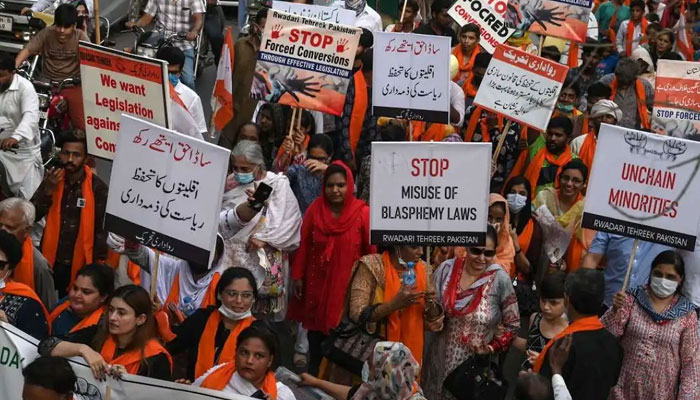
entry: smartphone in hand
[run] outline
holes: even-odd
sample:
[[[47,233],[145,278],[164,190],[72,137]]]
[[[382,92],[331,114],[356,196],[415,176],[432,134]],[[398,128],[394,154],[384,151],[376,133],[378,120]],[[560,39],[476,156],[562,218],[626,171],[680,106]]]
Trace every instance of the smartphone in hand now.
[[[249,201],[248,204],[250,207],[259,212],[263,207],[265,202],[270,196],[272,191],[272,187],[268,185],[261,181],[258,185],[256,190],[253,195],[254,201]]]

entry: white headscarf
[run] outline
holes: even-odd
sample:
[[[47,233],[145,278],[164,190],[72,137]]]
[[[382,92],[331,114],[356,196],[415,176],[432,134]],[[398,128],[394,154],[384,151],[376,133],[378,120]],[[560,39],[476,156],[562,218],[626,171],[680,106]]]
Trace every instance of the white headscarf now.
[[[621,121],[623,115],[621,110],[617,104],[613,100],[603,99],[595,103],[591,109],[590,113],[590,117],[593,118],[602,116],[607,115],[613,116],[617,122]]]

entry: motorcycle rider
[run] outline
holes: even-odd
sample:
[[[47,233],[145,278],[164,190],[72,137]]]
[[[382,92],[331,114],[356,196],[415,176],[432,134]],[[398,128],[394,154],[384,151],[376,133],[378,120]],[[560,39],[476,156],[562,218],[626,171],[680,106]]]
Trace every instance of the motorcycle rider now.
[[[80,67],[78,46],[80,41],[90,41],[84,31],[75,28],[78,21],[78,11],[72,4],[61,4],[56,9],[54,15],[54,25],[45,28],[32,38],[22,51],[18,54],[15,60],[15,65],[19,66],[31,56],[42,55],[42,76],[53,81],[60,81],[70,78],[80,78]],[[60,94],[64,96],[68,104],[68,111],[73,127],[85,130],[84,116],[81,87],[77,85],[63,88]]]
[[[191,42],[196,40],[202,28],[205,10],[202,0],[149,0],[143,15],[137,22],[128,22],[124,25],[129,29],[136,27],[145,28],[156,18],[156,29],[163,32],[167,35],[187,31],[186,40],[177,41],[173,44],[182,50],[186,57],[181,79],[183,83],[195,90],[194,79],[194,69],[195,55],[193,46]]]
[[[4,52],[0,52],[0,108],[0,162],[3,170],[0,174],[5,180],[12,195],[26,199],[30,199],[41,182],[43,175],[43,168],[40,150],[39,117],[39,103],[37,94],[32,84],[25,78],[15,73],[15,66],[13,56]]]

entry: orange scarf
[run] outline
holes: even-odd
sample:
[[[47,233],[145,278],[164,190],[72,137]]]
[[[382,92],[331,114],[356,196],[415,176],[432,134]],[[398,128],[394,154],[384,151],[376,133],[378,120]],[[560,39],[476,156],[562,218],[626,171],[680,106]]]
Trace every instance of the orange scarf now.
[[[214,310],[209,317],[202,333],[198,348],[198,353],[195,368],[195,379],[203,375],[212,367],[216,365],[234,361],[236,350],[236,343],[238,336],[242,330],[250,326],[255,319],[251,316],[239,321],[229,335],[220,353],[218,360],[215,359],[216,347],[215,341],[216,333],[222,317],[218,310]]]
[[[69,334],[85,328],[92,326],[97,325],[105,309],[105,305],[95,310],[91,314],[84,318],[69,331]],[[65,311],[70,307],[70,302],[71,301],[67,300],[56,307],[50,314],[48,319],[49,325],[53,325],[53,322]]]
[[[175,276],[171,285],[171,289],[165,302],[163,305],[163,309],[169,309],[169,304],[173,304],[176,310],[179,304],[180,296],[179,271]],[[212,305],[216,305],[216,287],[220,278],[219,272],[215,273],[207,290],[207,294],[203,298],[199,308],[205,308]],[[179,315],[178,317],[183,317],[180,319],[184,320],[183,316]]]
[[[467,63],[464,62],[464,55],[461,44],[453,48],[452,54],[457,58],[459,67],[459,73],[452,81],[458,81],[463,72],[467,72],[467,77],[462,87],[466,97],[475,97],[476,93],[476,88],[473,87],[473,74],[472,72],[476,56],[480,51],[478,44],[473,51],[471,57]]]
[[[208,375],[202,382],[201,387],[221,391],[228,385],[236,370],[234,362],[230,362],[223,365]],[[271,371],[266,374],[262,386],[260,389],[273,400],[277,400],[277,383],[274,373]]]
[[[133,284],[139,286],[141,283],[141,267],[129,260],[127,264],[127,276],[129,277]],[[111,249],[108,249],[107,258],[105,261],[107,265],[108,265],[115,269],[119,268],[119,263],[121,255]]]
[[[548,342],[540,353],[533,367],[533,371],[540,372],[547,352],[554,342],[570,334],[577,332],[598,330],[603,329],[603,325],[597,316],[592,316],[577,320],[572,323]]]
[[[443,140],[447,134],[447,125],[438,123],[431,123],[429,127],[426,130],[427,123],[423,121],[411,121],[413,132],[413,141],[434,141],[438,142]]]
[[[350,146],[354,156],[361,134],[364,120],[368,106],[368,96],[367,85],[361,68],[354,74],[355,96],[352,110],[350,118],[349,133],[349,138]]]
[[[6,294],[29,298],[37,302],[40,306],[42,310],[47,321],[49,320],[49,314],[47,310],[42,302],[36,293],[29,287],[24,284],[10,280],[6,282],[4,289],[0,289],[0,301],[4,296]],[[50,323],[49,326],[49,334],[51,330]]]
[[[404,343],[411,351],[419,364],[422,364],[422,357],[424,340],[423,311],[425,307],[423,298],[420,301],[408,307],[390,314],[388,318],[387,331],[387,340]],[[401,279],[397,271],[393,266],[389,252],[384,252],[382,256],[385,273],[385,300],[389,300],[396,296],[402,285]],[[416,291],[426,292],[427,284],[426,271],[423,263],[419,261],[415,266],[416,278]]]
[[[472,142],[476,126],[480,119],[480,126],[482,137],[481,142],[486,143],[491,142],[490,132],[489,132],[487,120],[488,116],[481,118],[482,115],[485,110],[481,107],[477,106],[473,111],[470,117],[469,123],[468,123],[464,141],[467,142]],[[501,114],[497,114],[498,124],[498,128],[502,133],[504,119]]]
[[[552,154],[547,151],[546,146],[543,146],[538,152],[530,163],[525,171],[524,175],[528,179],[532,186],[531,191],[532,195],[530,196],[534,199],[537,193],[536,189],[538,185],[540,173],[544,162],[546,160],[552,165],[558,166],[554,184],[556,188],[558,179],[562,167],[572,160],[573,156],[568,143],[563,153],[557,158]]]
[[[528,222],[523,230],[518,237],[518,242],[522,253],[525,254],[527,253],[534,231],[534,223],[532,217]]]
[[[609,23],[609,28],[608,33],[612,44],[616,44],[616,38],[615,25],[616,23],[619,6],[615,6],[614,9],[613,15]]]
[[[162,353],[166,355],[172,370],[172,358],[165,348],[155,339],[150,339],[147,343],[143,350],[143,358],[142,352],[138,349],[128,351],[118,357],[114,358],[116,350],[116,341],[113,335],[109,335],[102,347],[100,353],[107,364],[115,364],[124,366],[129,374],[135,375],[138,374],[139,369],[143,360],[157,355]]]
[[[33,259],[34,249],[33,244],[30,237],[28,235],[22,246],[22,259],[13,272],[12,279],[17,282],[22,283],[28,286],[33,290],[35,290],[34,274],[34,257]]]
[[[630,19],[628,23],[626,35],[625,40],[625,46],[626,56],[630,57],[632,53],[632,45],[634,38],[634,33],[636,26],[634,22]],[[647,26],[648,26],[648,22],[646,18],[642,18],[641,25],[641,33],[643,38],[646,34]]]
[[[596,149],[597,141],[593,132],[587,133],[580,150],[578,155],[579,157],[589,169],[590,172],[594,158]]]
[[[650,129],[647,107],[646,106],[646,96],[643,84],[641,79],[637,78],[635,84],[635,90],[637,98],[637,108],[638,116],[640,120],[640,125],[642,129]],[[614,101],[617,93],[618,85],[617,77],[614,77],[612,82],[610,86],[612,91],[611,95],[609,99]]]
[[[567,65],[571,68],[577,68],[579,64],[579,46],[578,42],[573,41],[569,41],[569,52],[567,61]]]
[[[81,188],[85,204],[81,211],[79,231],[76,239],[72,261],[70,284],[72,284],[79,269],[85,265],[93,262],[93,252],[95,225],[95,203],[92,185],[93,174],[89,167],[84,166],[84,177]],[[59,183],[53,194],[51,206],[46,217],[46,224],[43,236],[42,253],[53,269],[55,261],[61,229],[61,215],[62,199],[65,183],[65,177]]]

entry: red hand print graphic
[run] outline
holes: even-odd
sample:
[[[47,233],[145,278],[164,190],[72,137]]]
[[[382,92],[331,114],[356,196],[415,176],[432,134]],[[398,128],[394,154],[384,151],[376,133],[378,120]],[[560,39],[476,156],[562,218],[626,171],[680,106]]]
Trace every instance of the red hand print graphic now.
[[[285,36],[284,35],[280,33],[282,26],[283,25],[279,24],[273,27],[271,34],[271,38],[273,39],[277,39],[283,36]]]
[[[347,47],[348,41],[347,39],[338,39],[337,43],[337,47],[336,49],[338,53],[342,53],[348,49]]]

